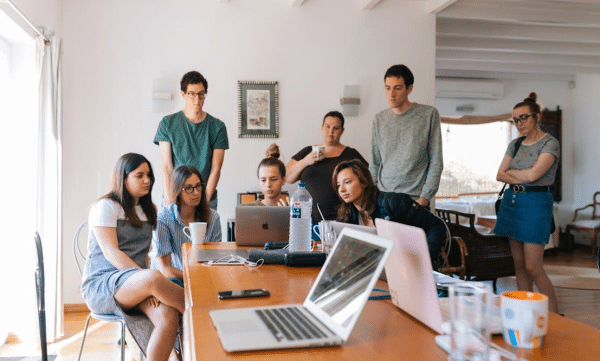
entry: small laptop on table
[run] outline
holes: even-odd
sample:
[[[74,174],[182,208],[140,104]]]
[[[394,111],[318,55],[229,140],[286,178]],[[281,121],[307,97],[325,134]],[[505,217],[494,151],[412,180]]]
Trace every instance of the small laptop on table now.
[[[217,310],[210,311],[209,314],[216,329],[224,349],[228,352],[273,349],[334,346],[343,344],[348,338],[391,252],[393,242],[374,235],[350,229],[344,229],[338,238],[335,245],[320,272],[303,304]],[[271,290],[274,294],[278,290]]]
[[[443,334],[442,323],[450,320],[448,297],[439,298],[437,293],[436,278],[445,283],[466,282],[438,274],[434,276],[426,236],[423,230],[419,228],[399,223],[376,218],[375,222],[378,235],[394,241],[394,248],[390,257],[385,266],[392,302],[398,307],[439,334]],[[492,334],[502,333],[500,310],[497,305],[492,305],[489,310],[492,315],[490,330]]]
[[[289,241],[289,227],[290,211],[289,207],[279,206],[241,206],[236,206],[235,213],[235,241],[238,246],[255,246],[262,247],[268,241]]]

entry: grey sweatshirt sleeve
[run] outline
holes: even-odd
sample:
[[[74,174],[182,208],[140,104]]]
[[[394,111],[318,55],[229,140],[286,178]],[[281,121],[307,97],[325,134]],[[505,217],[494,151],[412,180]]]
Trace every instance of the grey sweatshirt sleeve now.
[[[441,132],[441,124],[438,111],[434,107],[434,111],[432,112],[431,127],[429,135],[429,168],[428,166],[426,181],[424,185],[420,196],[429,200],[433,199],[439,187],[443,165],[442,139]]]
[[[369,169],[374,182],[377,188],[378,173],[381,166],[381,157],[379,147],[378,148],[379,138],[377,120],[376,116],[373,121],[372,128],[372,137],[371,141],[372,151],[372,160],[369,165]]]

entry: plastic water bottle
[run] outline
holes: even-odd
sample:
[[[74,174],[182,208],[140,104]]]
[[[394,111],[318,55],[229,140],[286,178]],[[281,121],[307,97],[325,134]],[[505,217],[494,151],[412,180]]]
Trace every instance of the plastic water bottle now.
[[[306,189],[306,185],[303,183],[299,183],[297,188],[292,195],[290,201],[290,220],[289,243],[289,252],[307,252],[311,251],[311,238],[312,226],[311,222],[312,198],[310,194]]]

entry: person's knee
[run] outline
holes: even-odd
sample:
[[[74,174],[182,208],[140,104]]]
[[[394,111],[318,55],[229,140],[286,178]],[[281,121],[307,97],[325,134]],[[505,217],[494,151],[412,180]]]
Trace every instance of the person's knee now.
[[[527,262],[525,266],[527,272],[530,276],[534,278],[543,274],[544,274],[544,270],[542,265],[535,262]]]
[[[144,274],[144,278],[148,286],[152,288],[162,284],[168,280],[164,277],[160,271],[153,269],[145,269],[147,270],[143,270]]]

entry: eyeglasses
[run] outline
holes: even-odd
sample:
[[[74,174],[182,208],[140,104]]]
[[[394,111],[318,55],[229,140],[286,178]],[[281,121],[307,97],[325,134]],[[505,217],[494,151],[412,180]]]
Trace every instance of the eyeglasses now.
[[[516,125],[519,123],[524,123],[528,118],[533,116],[533,114],[524,114],[518,117],[513,117],[511,121],[511,123],[515,124]]]
[[[193,99],[197,97],[201,98],[199,99],[203,99],[206,97],[207,93],[205,92],[201,92],[197,93],[193,92],[187,92],[186,95],[188,98]]]
[[[190,194],[194,192],[194,190],[201,192],[202,188],[202,184],[199,184],[195,186],[187,186],[182,188],[185,192]]]

